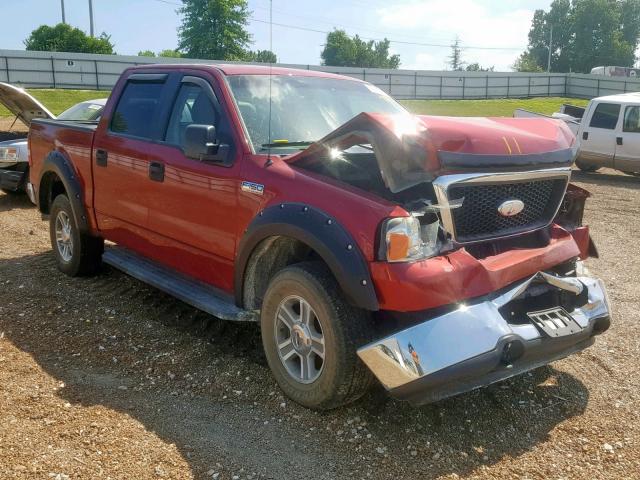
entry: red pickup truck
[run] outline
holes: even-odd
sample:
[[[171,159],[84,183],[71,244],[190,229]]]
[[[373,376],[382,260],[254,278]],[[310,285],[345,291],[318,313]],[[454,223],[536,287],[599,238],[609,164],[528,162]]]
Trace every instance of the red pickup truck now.
[[[319,72],[241,65],[155,66],[134,67],[123,72],[97,124],[34,119],[29,134],[31,172],[28,192],[49,219],[52,245],[59,269],[71,276],[96,273],[103,261],[226,321],[260,321],[264,349],[272,372],[285,393],[299,404],[318,409],[333,408],[359,398],[376,378],[396,397],[420,405],[498,381],[556,360],[589,346],[610,325],[610,309],[602,281],[582,275],[581,260],[596,253],[582,218],[587,192],[569,183],[576,139],[561,120],[543,119],[414,117],[388,96],[367,82]]]

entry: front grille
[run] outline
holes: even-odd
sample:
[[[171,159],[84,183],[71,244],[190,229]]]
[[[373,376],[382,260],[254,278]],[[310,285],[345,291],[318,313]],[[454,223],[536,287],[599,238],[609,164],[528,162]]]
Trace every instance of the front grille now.
[[[451,184],[448,190],[449,201],[463,198],[462,207],[451,209],[456,241],[462,243],[517,234],[543,227],[551,222],[563,197],[567,182],[566,178],[532,180],[504,183],[460,184]],[[517,199],[524,203],[524,210],[513,216],[502,216],[497,209],[504,201]]]

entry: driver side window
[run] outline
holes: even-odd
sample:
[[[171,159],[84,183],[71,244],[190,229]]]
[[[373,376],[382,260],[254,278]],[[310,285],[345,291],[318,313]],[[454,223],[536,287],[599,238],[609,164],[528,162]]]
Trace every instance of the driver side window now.
[[[181,86],[177,96],[169,122],[165,138],[165,141],[170,144],[182,146],[186,129],[190,125],[194,124],[211,125],[218,127],[218,120],[215,108],[211,99],[207,93],[201,86],[189,83],[184,83]]]

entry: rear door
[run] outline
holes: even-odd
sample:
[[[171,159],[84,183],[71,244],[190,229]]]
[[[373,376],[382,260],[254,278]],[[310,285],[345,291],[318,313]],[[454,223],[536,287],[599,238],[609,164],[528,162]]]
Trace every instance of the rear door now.
[[[580,160],[588,162],[600,166],[613,167],[613,162],[616,144],[615,133],[619,120],[621,108],[621,104],[601,102],[593,106],[589,117],[586,119],[588,123],[582,131],[580,141]]]
[[[616,150],[614,162],[615,168],[626,172],[640,172],[640,106],[636,105],[623,105],[622,122],[619,123],[616,135]]]
[[[148,153],[150,145],[157,138],[162,124],[163,110],[163,102],[172,102],[164,98],[167,94],[169,74],[131,74],[122,90],[118,102],[108,118],[104,118],[95,136],[93,148],[93,173],[95,192],[94,205],[98,226],[107,238],[139,251],[144,250],[149,240],[148,234],[149,158]]]

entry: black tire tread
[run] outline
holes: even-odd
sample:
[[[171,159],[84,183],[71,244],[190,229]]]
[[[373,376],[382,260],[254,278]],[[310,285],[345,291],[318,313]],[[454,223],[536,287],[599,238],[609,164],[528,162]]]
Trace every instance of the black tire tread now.
[[[370,317],[368,313],[349,304],[346,300],[337,282],[328,268],[321,262],[303,262],[286,267],[275,275],[265,297],[267,298],[272,285],[277,284],[282,278],[291,277],[311,285],[329,305],[329,309],[334,311],[338,314],[332,319],[334,328],[342,332],[338,339],[340,342],[338,364],[343,373],[339,382],[331,387],[332,391],[328,397],[319,402],[302,402],[298,399],[293,399],[299,403],[316,409],[327,410],[339,407],[350,403],[358,399],[370,388],[374,381],[373,375],[356,354],[357,349],[371,340],[373,327]]]
[[[600,167],[592,165],[585,164],[578,160],[575,163],[578,168],[582,171],[591,173],[596,172],[600,169]]]
[[[64,273],[72,277],[79,276],[92,276],[100,270],[102,263],[102,254],[104,250],[104,240],[99,237],[95,237],[78,232],[78,227],[75,223],[75,216],[68,198],[65,194],[60,194],[53,200],[50,211],[50,230],[52,247],[59,269]],[[58,258],[53,232],[56,215],[59,210],[65,210],[73,222],[74,234],[75,239],[79,248],[79,258],[73,259],[71,263],[63,266]],[[74,250],[74,256],[77,255],[78,249]]]

